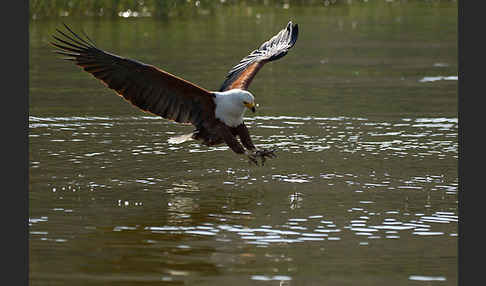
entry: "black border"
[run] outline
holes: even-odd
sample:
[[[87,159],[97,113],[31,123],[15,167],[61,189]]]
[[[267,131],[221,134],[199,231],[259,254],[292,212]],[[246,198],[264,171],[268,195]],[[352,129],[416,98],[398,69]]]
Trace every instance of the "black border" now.
[[[2,158],[3,166],[3,204],[2,208],[4,227],[4,233],[2,237],[3,247],[6,251],[3,259],[7,268],[2,272],[6,275],[2,279],[5,284],[29,285],[29,265],[28,256],[29,246],[28,233],[29,207],[28,203],[29,175],[28,167],[29,161],[28,130],[28,108],[29,80],[28,76],[29,60],[29,1],[5,1],[2,9],[4,13],[2,19],[3,34],[2,49],[2,58],[3,78],[1,82],[2,90],[2,128],[3,154]]]
[[[28,255],[29,246],[28,241],[28,221],[29,217],[28,198],[28,103],[29,82],[28,77],[29,42],[28,1],[5,1],[2,9],[4,13],[2,19],[3,34],[2,49],[2,64],[3,74],[1,83],[2,91],[2,130],[3,152],[2,157],[3,169],[2,173],[3,183],[2,193],[3,197],[2,212],[4,235],[2,235],[3,249],[6,250],[3,260],[7,266],[2,273],[6,274],[2,279],[5,284],[28,285],[29,272]]]

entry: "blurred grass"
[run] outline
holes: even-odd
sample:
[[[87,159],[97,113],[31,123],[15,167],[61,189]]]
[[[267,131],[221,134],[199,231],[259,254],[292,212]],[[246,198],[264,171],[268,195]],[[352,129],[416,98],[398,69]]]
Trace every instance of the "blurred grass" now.
[[[129,17],[153,17],[165,19],[173,17],[179,17],[188,18],[202,15],[215,14],[220,8],[231,6],[235,8],[244,7],[256,7],[261,6],[278,9],[288,9],[292,7],[303,6],[330,7],[346,5],[351,8],[355,8],[359,9],[361,5],[374,6],[380,9],[380,13],[387,13],[390,6],[405,4],[412,2],[420,2],[428,8],[433,7],[439,8],[443,5],[451,2],[455,3],[458,0],[139,0],[135,1],[129,0],[29,0],[29,14],[31,20],[36,20],[49,18],[72,17],[101,17],[106,18]],[[353,13],[359,13],[358,10]]]

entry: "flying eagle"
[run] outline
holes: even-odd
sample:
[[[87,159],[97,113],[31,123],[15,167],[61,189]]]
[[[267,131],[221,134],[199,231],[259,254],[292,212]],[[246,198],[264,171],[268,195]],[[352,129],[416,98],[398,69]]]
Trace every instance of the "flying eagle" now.
[[[248,55],[229,71],[222,85],[218,91],[210,91],[158,68],[135,60],[124,58],[97,48],[92,40],[85,33],[83,38],[76,34],[65,23],[66,32],[56,29],[59,34],[52,37],[57,41],[51,41],[52,45],[60,49],[54,52],[66,56],[65,60],[70,60],[101,81],[109,88],[114,90],[126,100],[142,110],[176,122],[195,125],[195,129],[192,133],[169,139],[169,143],[180,143],[192,139],[197,140],[208,146],[212,146],[225,143],[237,154],[245,154],[250,161],[258,165],[258,157],[264,164],[266,157],[271,158],[276,156],[273,150],[264,149],[258,150],[253,143],[243,119],[246,108],[255,113],[255,100],[253,95],[247,90],[252,80],[263,65],[269,62],[279,59],[287,54],[288,50],[294,46],[298,36],[298,26],[290,21],[285,28]],[[241,142],[237,140],[238,136]]]

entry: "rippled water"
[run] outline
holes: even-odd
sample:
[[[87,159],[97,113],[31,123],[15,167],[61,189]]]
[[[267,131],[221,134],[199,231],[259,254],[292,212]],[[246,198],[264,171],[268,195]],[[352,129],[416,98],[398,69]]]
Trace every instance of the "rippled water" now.
[[[34,272],[36,279],[54,277],[63,281],[71,277],[65,270],[80,271],[88,281],[193,281],[200,275],[218,275],[227,271],[246,274],[245,279],[289,281],[301,270],[300,266],[310,254],[312,263],[328,268],[327,259],[346,258],[367,261],[357,269],[368,272],[373,264],[385,269],[407,264],[411,271],[405,271],[410,280],[433,281],[426,274],[445,274],[438,265],[449,264],[455,268],[455,246],[457,239],[457,201],[458,183],[454,166],[457,159],[457,118],[404,118],[391,122],[349,117],[322,118],[304,117],[250,117],[246,119],[259,146],[275,146],[279,155],[262,168],[250,167],[244,158],[238,159],[225,147],[208,148],[195,143],[174,146],[167,143],[168,137],[184,132],[187,128],[152,117],[31,117],[29,121],[31,145],[37,150],[31,153],[31,174],[36,180],[31,182],[32,215],[29,221],[32,248],[44,244],[50,249],[59,249],[60,253],[47,252],[43,259],[62,264],[71,251],[81,251],[72,266],[53,276]],[[424,250],[437,244],[444,245],[436,250],[447,258],[438,259]],[[397,254],[384,261],[383,247]],[[105,263],[104,267],[83,265],[89,263]],[[33,270],[46,267],[34,263]],[[403,250],[405,258],[398,255]]]
[[[331,148],[344,153],[353,154],[358,152],[360,156],[383,155],[384,159],[393,158],[415,157],[422,158],[430,156],[440,159],[448,157],[457,158],[458,147],[457,142],[457,118],[403,118],[395,122],[378,122],[364,118],[337,117],[333,118],[274,116],[257,116],[244,119],[248,126],[257,129],[270,129],[273,134],[265,138],[256,134],[255,138],[260,141],[258,147],[262,148],[275,147],[279,150],[296,154],[306,152],[322,152]],[[96,148],[101,148],[100,152],[94,152],[83,154],[64,154],[63,157],[74,163],[82,163],[82,160],[96,156],[117,158],[118,154],[145,155],[166,155],[178,152],[208,152],[229,149],[224,145],[209,148],[197,143],[189,143],[184,146],[169,144],[166,139],[179,133],[178,129],[190,130],[189,127],[181,127],[171,122],[164,121],[156,117],[39,117],[31,116],[29,119],[30,137],[32,141],[38,140],[53,142],[92,142],[94,138],[109,138],[104,140],[95,140]],[[148,140],[151,144],[118,146],[113,150],[114,138],[119,139],[119,143],[135,143],[138,136]],[[55,152],[47,149],[47,154],[58,156],[66,151]],[[161,126],[169,131],[161,131]],[[39,162],[32,161],[33,166]],[[113,135],[114,129],[118,133]],[[287,178],[276,176],[285,180]]]
[[[457,4],[440,2],[440,6],[412,2],[367,8],[364,4],[335,5],[331,10],[304,6],[283,11],[258,6],[207,12],[216,17],[161,21],[149,19],[99,20],[65,20],[78,30],[83,27],[102,48],[154,64],[206,87],[217,87],[229,68],[265,36],[290,18],[299,23],[301,34],[295,48],[281,61],[263,68],[250,88],[260,106],[256,114],[248,114],[245,120],[256,146],[276,148],[278,157],[267,161],[264,167],[255,167],[223,145],[209,148],[194,141],[172,146],[167,139],[191,131],[192,127],[179,125],[138,111],[77,68],[57,59],[46,44],[50,33],[61,24],[56,21],[33,22],[30,26],[29,183],[29,272],[32,285],[261,285],[457,285],[458,181],[457,56],[455,22]]]

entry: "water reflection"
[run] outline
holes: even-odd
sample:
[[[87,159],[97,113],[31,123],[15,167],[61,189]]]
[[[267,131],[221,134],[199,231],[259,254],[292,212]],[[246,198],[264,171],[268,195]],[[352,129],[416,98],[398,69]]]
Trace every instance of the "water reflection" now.
[[[284,249],[291,246],[316,249],[316,253],[353,247],[375,251],[375,247],[386,242],[427,243],[427,239],[457,239],[457,176],[447,166],[458,159],[457,118],[427,117],[389,119],[342,117],[283,117],[263,116],[246,118],[254,132],[256,145],[276,147],[279,157],[268,168],[254,168],[241,162],[231,166],[217,162],[236,160],[225,146],[209,148],[192,143],[176,148],[166,142],[169,137],[187,132],[186,128],[152,117],[141,116],[97,117],[49,117],[31,116],[29,120],[31,148],[31,174],[45,178],[37,182],[31,197],[48,196],[48,209],[37,208],[29,220],[31,244],[50,243],[60,246],[81,244],[90,251],[98,246],[80,242],[85,237],[103,234],[103,244],[112,245],[97,251],[109,259],[110,271],[117,271],[116,253],[131,249],[131,253],[121,260],[144,273],[148,271],[162,273],[146,279],[180,282],[199,273],[221,273],[221,268],[235,267],[248,268],[250,280],[291,282],[293,275],[279,266],[283,261],[295,259],[286,254],[272,254],[278,249]],[[278,267],[272,272],[255,272],[252,262],[257,259],[264,267]],[[419,167],[423,162],[446,162],[443,168]],[[436,277],[410,273],[410,280],[432,279]],[[89,281],[107,278],[102,274],[85,276]],[[112,277],[111,281],[132,280],[131,276]],[[93,217],[91,209],[104,212],[103,218]],[[360,160],[358,166],[342,163],[347,161]],[[399,160],[411,160],[409,169]],[[48,186],[49,192],[40,192]],[[61,230],[56,225],[63,222]]]
[[[370,246],[370,242],[377,239],[399,239],[403,235],[411,235],[420,237],[441,235],[452,236],[457,236],[457,231],[455,227],[447,232],[443,231],[442,224],[457,224],[458,218],[455,212],[447,211],[437,211],[427,215],[423,213],[412,213],[407,211],[397,210],[380,211],[375,209],[375,201],[360,201],[360,207],[348,208],[349,220],[338,223],[334,221],[334,215],[315,214],[304,217],[291,217],[281,224],[277,225],[261,225],[253,227],[242,225],[224,223],[229,220],[236,219],[241,220],[254,218],[254,212],[246,210],[233,210],[223,214],[208,214],[208,217],[219,218],[216,223],[207,222],[200,224],[194,222],[190,225],[184,225],[199,206],[193,198],[187,196],[192,192],[201,192],[193,181],[185,181],[180,183],[174,183],[167,193],[171,195],[167,204],[168,219],[169,225],[150,225],[142,227],[116,226],[112,231],[127,231],[140,230],[147,231],[155,236],[146,238],[150,241],[157,241],[166,236],[180,235],[186,237],[211,237],[220,241],[230,241],[239,240],[246,244],[252,244],[267,247],[273,244],[280,245],[284,244],[305,243],[329,241],[339,241],[349,233],[362,237],[359,242],[359,246]],[[289,195],[290,209],[298,209],[303,200],[301,192]],[[418,181],[442,181],[437,179],[427,179],[419,178]],[[31,222],[46,221],[42,218]],[[179,246],[184,249],[189,246]]]
[[[337,225],[331,220],[322,215],[314,215],[303,218],[290,218],[284,223],[280,225],[262,225],[255,227],[250,227],[239,225],[205,223],[201,225],[181,226],[176,224],[177,221],[172,221],[175,225],[145,226],[143,230],[148,231],[157,237],[170,235],[199,236],[208,236],[223,239],[227,241],[238,239],[247,244],[255,244],[264,247],[274,244],[281,244],[306,243],[328,241],[338,241],[349,232],[355,235],[360,236],[369,240],[365,245],[369,245],[370,241],[381,238],[388,239],[398,239],[401,235],[428,236],[444,235],[457,236],[456,232],[445,233],[435,229],[441,229],[440,224],[457,223],[457,216],[450,212],[437,212],[430,215],[403,213],[396,211],[388,211],[384,213],[374,213],[362,208],[352,208],[351,212],[355,213],[359,219],[352,219],[341,226]],[[138,228],[116,226],[113,231],[131,231]],[[237,214],[251,216],[252,212],[244,211],[232,211]]]

